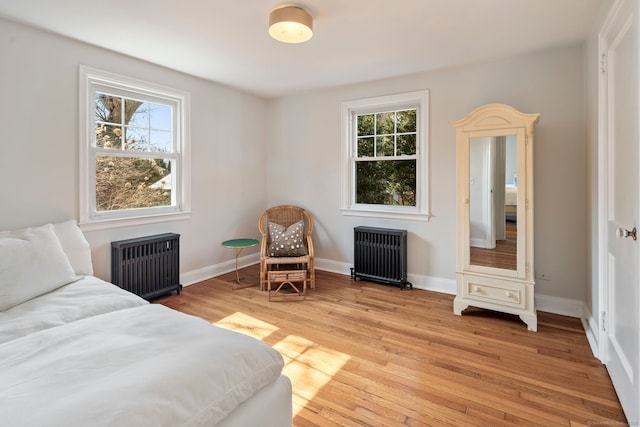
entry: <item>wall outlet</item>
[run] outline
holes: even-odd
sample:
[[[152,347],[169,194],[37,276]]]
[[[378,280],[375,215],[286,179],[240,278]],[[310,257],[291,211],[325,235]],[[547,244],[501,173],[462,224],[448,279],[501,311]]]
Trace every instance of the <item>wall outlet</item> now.
[[[540,273],[541,272],[536,272],[535,274],[535,278],[538,280],[548,281],[552,280],[552,278],[550,274]]]

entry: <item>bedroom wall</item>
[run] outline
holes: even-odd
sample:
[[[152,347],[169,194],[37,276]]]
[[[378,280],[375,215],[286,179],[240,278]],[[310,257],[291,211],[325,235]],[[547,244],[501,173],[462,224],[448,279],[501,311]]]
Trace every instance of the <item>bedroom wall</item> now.
[[[454,132],[447,122],[461,118],[479,105],[492,102],[508,103],[522,111],[542,113],[536,132],[535,160],[536,270],[552,277],[550,281],[537,281],[538,308],[554,306],[553,311],[575,315],[574,306],[585,300],[585,238],[586,168],[584,76],[584,50],[579,44],[491,62],[385,80],[309,92],[267,101],[233,89],[8,21],[0,20],[1,90],[7,100],[0,107],[0,123],[3,131],[0,146],[0,201],[0,230],[77,217],[78,167],[78,64],[83,64],[185,90],[191,92],[192,130],[192,217],[188,221],[88,232],[97,276],[109,279],[109,243],[113,240],[170,231],[182,234],[182,281],[187,283],[233,269],[233,252],[220,246],[220,241],[241,235],[258,237],[255,222],[266,206],[292,202],[307,207],[315,217],[318,267],[347,274],[352,261],[352,233],[355,225],[374,225],[409,229],[409,277],[418,287],[453,292],[455,269],[455,161]],[[347,217],[340,215],[340,101],[418,90],[430,89],[430,200],[432,216],[430,222],[384,220]],[[247,263],[255,259],[255,251],[247,251]]]
[[[584,50],[582,45],[573,45],[509,58],[502,60],[378,81],[297,94],[273,100],[269,106],[268,204],[293,203],[304,206],[314,215],[316,223],[316,255],[324,261],[317,265],[347,274],[353,255],[353,226],[366,225],[408,229],[408,267],[410,279],[420,287],[453,291],[455,276],[455,132],[448,123],[464,117],[473,109],[486,103],[507,103],[524,112],[541,114],[534,147],[535,173],[535,268],[552,279],[537,282],[538,309],[556,307],[552,310],[580,316],[585,295],[586,163],[584,73]],[[430,89],[430,202],[432,215],[430,222],[386,220],[345,216],[340,214],[341,164],[340,105],[342,101],[411,91]]]
[[[266,205],[265,187],[266,157],[265,121],[266,104],[264,100],[230,88],[173,71],[148,63],[8,21],[0,19],[0,91],[5,99],[0,105],[0,229],[10,229],[74,218],[78,219],[78,65],[82,64],[191,92],[192,215],[190,220],[166,222],[159,224],[86,232],[93,250],[93,259],[96,275],[108,280],[110,276],[110,241],[164,232],[181,233],[181,268],[184,278],[208,276],[233,268],[234,251],[220,247],[220,241],[239,236],[258,237],[256,221]]]

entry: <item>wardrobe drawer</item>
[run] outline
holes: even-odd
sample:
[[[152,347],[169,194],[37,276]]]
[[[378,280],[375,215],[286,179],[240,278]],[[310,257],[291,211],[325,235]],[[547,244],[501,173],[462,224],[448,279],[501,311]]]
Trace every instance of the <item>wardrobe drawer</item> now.
[[[490,278],[469,277],[465,277],[464,289],[465,297],[471,299],[493,303],[500,305],[522,308],[525,306],[525,285],[511,282],[504,282],[498,279]]]

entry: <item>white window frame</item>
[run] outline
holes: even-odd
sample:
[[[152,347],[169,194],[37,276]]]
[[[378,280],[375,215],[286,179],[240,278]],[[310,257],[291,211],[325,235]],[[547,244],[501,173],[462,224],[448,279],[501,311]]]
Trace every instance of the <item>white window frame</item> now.
[[[343,215],[428,221],[430,216],[429,203],[429,166],[428,159],[429,147],[428,143],[429,127],[429,90],[424,90],[411,92],[342,102],[342,144],[343,148],[342,163],[342,198],[341,211]],[[356,203],[356,182],[357,136],[357,115],[385,112],[416,108],[416,122],[417,126],[416,145],[416,206],[399,206]]]
[[[84,230],[101,229],[115,227],[146,224],[171,220],[189,219],[191,212],[190,138],[190,94],[187,92],[80,65],[79,110],[80,123],[79,154],[79,222]],[[105,153],[96,147],[95,138],[95,91],[109,93],[127,98],[140,99],[167,104],[173,106],[174,136],[174,151],[170,157],[174,162],[172,168],[172,205],[168,206],[110,211],[96,211],[96,156]]]

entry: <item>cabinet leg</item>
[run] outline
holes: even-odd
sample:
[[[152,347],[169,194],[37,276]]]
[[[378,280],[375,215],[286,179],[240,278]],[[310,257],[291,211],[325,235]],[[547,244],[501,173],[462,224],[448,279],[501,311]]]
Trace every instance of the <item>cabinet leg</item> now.
[[[453,307],[453,311],[455,315],[462,315],[462,311],[464,311],[467,307],[468,309],[469,304],[463,301],[461,301],[457,296],[454,300]]]
[[[537,315],[533,314],[523,314],[519,315],[520,319],[527,325],[528,329],[528,330],[536,332],[537,330]]]

